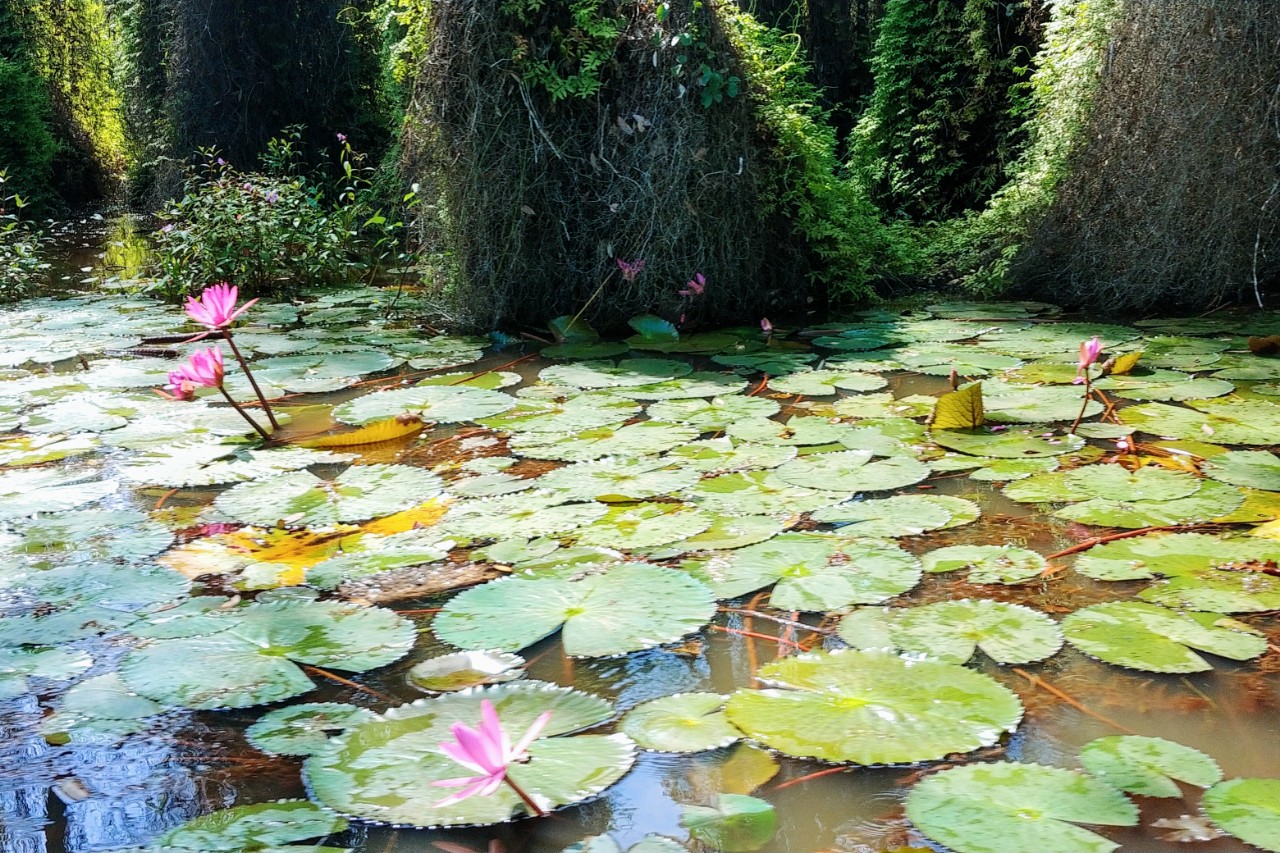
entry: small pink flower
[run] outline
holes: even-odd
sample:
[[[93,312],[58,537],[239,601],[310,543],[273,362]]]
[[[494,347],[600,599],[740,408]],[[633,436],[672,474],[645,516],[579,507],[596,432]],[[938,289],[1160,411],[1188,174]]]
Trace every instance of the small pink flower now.
[[[248,182],[244,183],[242,188],[247,191],[253,191],[253,185]]]
[[[1125,439],[1122,439],[1115,442],[1116,449],[1122,452],[1126,452],[1130,450],[1131,446],[1129,441]]]
[[[770,321],[766,318],[762,318],[760,322],[760,326],[766,337],[771,336],[774,330]]]
[[[686,283],[685,288],[678,291],[678,295],[688,298],[692,298],[700,296],[704,293],[706,282],[704,276],[700,273],[696,273],[692,279]]]
[[[256,297],[237,309],[238,287],[223,283],[207,286],[199,298],[188,297],[185,304],[185,311],[192,320],[210,329],[221,329],[229,327],[235,320],[257,302]]]
[[[1084,384],[1087,369],[1096,362],[1103,349],[1103,345],[1098,336],[1094,336],[1091,341],[1082,342],[1079,349],[1077,377],[1073,380],[1073,384]]]
[[[161,227],[160,231],[163,233],[169,233],[173,231],[175,226],[171,222]]]
[[[186,364],[168,374],[168,383],[165,387],[172,390],[172,394],[161,394],[171,399],[189,400],[194,398],[194,390],[198,387],[221,387],[225,373],[221,349],[217,346],[195,352]]]
[[[644,269],[646,263],[644,259],[636,259],[635,261],[629,262],[620,259],[616,259],[616,263],[621,271],[623,278],[626,282],[634,282],[638,276]]]
[[[551,716],[550,710],[541,714],[514,746],[502,726],[495,708],[489,699],[481,701],[481,724],[474,729],[458,721],[449,728],[456,742],[440,742],[440,751],[456,762],[478,775],[433,781],[431,785],[439,787],[466,787],[435,804],[436,808],[455,804],[475,795],[488,796],[494,793],[504,780],[511,764],[525,760],[529,746],[545,727]]]
[[[155,393],[166,399],[174,401],[190,401],[195,399],[195,385],[186,377],[182,370],[169,371],[168,378],[168,384],[164,387],[172,392],[156,389]]]
[[[347,140],[347,136],[341,132],[336,134],[337,141],[341,144],[345,144]]]
[[[215,163],[219,166],[227,166],[226,162],[222,157],[218,157]]]

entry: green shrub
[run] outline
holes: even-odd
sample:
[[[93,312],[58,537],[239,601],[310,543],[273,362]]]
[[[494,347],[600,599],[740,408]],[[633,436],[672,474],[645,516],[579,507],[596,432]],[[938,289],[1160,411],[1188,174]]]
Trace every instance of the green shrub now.
[[[28,295],[41,280],[48,265],[42,259],[42,234],[28,222],[21,219],[21,213],[25,204],[22,198],[7,189],[8,176],[4,170],[0,170],[0,302],[11,301]]]
[[[40,79],[23,63],[0,58],[0,126],[6,130],[0,136],[0,164],[13,172],[5,189],[22,198],[24,203],[46,208],[52,201],[53,164],[60,148],[51,131],[52,109],[47,93]]]
[[[161,215],[166,223],[157,234],[160,276],[155,289],[172,299],[214,282],[229,281],[258,293],[288,294],[305,285],[338,283],[373,277],[388,266],[406,261],[399,249],[403,223],[390,221],[376,206],[369,180],[372,169],[362,166],[363,158],[340,136],[340,179],[336,185],[320,177],[297,174],[296,136],[270,141],[266,158],[269,172],[241,172],[211,151],[204,151],[205,163],[189,174],[183,198],[169,204]]]

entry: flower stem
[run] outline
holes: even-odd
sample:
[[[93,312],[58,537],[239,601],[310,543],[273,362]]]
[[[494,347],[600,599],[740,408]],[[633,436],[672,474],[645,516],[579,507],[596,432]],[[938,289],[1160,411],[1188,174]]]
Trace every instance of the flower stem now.
[[[259,434],[265,441],[271,441],[271,436],[255,421],[244,410],[230,395],[223,385],[217,386],[225,398],[231,405]]]
[[[1088,374],[1088,369],[1085,368],[1084,376],[1085,392],[1083,396],[1082,408],[1073,423],[1069,432],[1074,434],[1086,413],[1088,404],[1092,401],[1093,390]]]
[[[224,339],[228,344],[246,376],[249,382],[270,422],[273,429],[279,429],[280,425],[240,351],[234,342],[230,329],[222,329],[221,332]]]
[[[503,778],[506,783],[521,799],[524,803],[532,812],[536,817],[545,817],[547,813],[524,791],[508,776],[505,774]]]

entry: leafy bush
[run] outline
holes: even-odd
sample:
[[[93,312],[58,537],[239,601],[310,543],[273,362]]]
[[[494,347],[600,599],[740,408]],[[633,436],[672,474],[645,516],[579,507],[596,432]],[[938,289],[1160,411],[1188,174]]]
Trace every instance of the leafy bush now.
[[[21,197],[5,190],[8,177],[4,170],[0,170],[0,302],[14,300],[29,294],[48,266],[42,259],[42,234],[19,216],[25,204]]]
[[[13,172],[6,189],[21,196],[24,202],[44,206],[54,198],[50,191],[53,175],[53,163],[60,147],[50,128],[52,117],[52,108],[43,83],[25,64],[0,57],[0,126],[6,129],[0,136],[0,162]]]
[[[370,181],[373,169],[362,165],[364,159],[340,136],[340,180],[335,184],[324,178],[296,174],[296,135],[270,141],[265,172],[241,172],[211,151],[204,151],[205,163],[188,175],[185,195],[160,214],[166,223],[157,234],[159,264],[162,274],[155,288],[171,299],[187,294],[211,282],[228,281],[258,292],[288,293],[305,284],[329,284],[376,276],[385,266],[402,264],[407,258],[399,251],[402,222],[392,222],[377,207]]]

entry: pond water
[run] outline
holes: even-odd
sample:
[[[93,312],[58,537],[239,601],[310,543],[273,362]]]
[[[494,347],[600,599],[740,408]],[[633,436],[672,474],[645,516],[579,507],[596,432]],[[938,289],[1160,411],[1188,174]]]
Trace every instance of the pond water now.
[[[1280,783],[1228,783],[1280,777],[1280,523],[1280,364],[1251,352],[1247,338],[1280,332],[1280,316],[1254,312],[1112,325],[1030,302],[879,309],[813,330],[734,329],[675,338],[653,321],[626,344],[575,342],[547,352],[423,332],[412,292],[358,289],[254,306],[234,335],[283,424],[266,449],[217,394],[177,403],[153,395],[178,360],[213,341],[138,347],[145,338],[195,331],[179,310],[118,290],[142,267],[143,249],[133,225],[112,219],[93,238],[67,241],[64,284],[105,279],[106,292],[28,299],[0,315],[0,851],[351,849],[361,851],[638,851],[1175,850],[1280,849]],[[452,722],[479,723],[481,697],[493,698],[513,738],[551,706],[551,726],[510,772],[556,811],[470,829],[525,809],[507,788],[445,808],[433,780],[469,774],[436,750]],[[479,663],[516,680],[459,694],[424,692],[410,670],[463,649],[517,652],[513,670],[492,651]],[[1097,334],[1125,373],[1091,379],[1114,409],[1092,402],[1078,431],[1077,346]],[[985,423],[924,425],[955,370],[961,386],[980,380]],[[228,812],[224,822],[173,830],[223,808],[309,798],[352,818],[344,830],[319,811]],[[975,418],[973,391],[945,402],[939,420]],[[689,693],[725,696],[659,713],[646,702]],[[228,391],[243,402],[255,396],[227,351]],[[1006,782],[968,778],[962,768],[1012,766]],[[1119,735],[1164,738],[1210,757],[1146,741],[1094,741]],[[1016,774],[1036,765],[1084,772],[1047,779]],[[323,440],[375,425],[375,443]],[[300,703],[339,703],[275,724]]]

